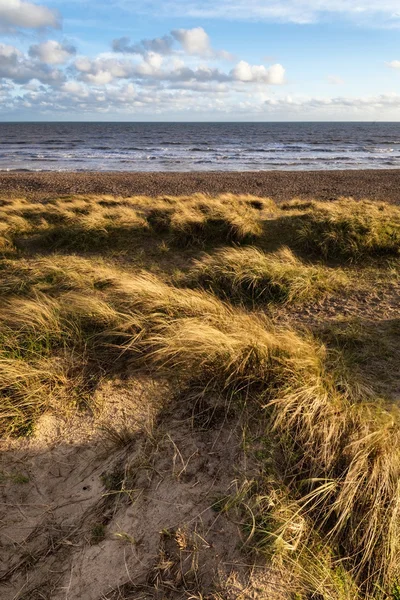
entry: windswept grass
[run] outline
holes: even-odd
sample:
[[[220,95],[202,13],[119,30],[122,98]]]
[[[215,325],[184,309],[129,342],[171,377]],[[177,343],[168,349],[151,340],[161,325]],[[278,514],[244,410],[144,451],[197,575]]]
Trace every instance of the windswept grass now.
[[[187,403],[218,398],[218,405],[242,415],[248,428],[262,429],[265,442],[261,479],[241,493],[241,508],[251,516],[246,546],[267,555],[273,546],[273,555],[297,564],[296,577],[303,581],[304,597],[337,600],[390,598],[400,577],[400,422],[397,408],[379,397],[369,379],[348,360],[348,346],[366,345],[366,332],[337,333],[334,345],[328,333],[318,337],[272,321],[260,311],[260,303],[296,303],[340,292],[347,281],[341,270],[302,261],[286,247],[288,243],[321,259],[359,260],[366,255],[399,254],[399,209],[345,200],[325,206],[319,203],[288,203],[279,210],[271,201],[227,195],[214,198],[198,195],[188,198],[67,198],[36,206],[21,200],[2,204],[0,267],[0,431],[4,435],[25,435],[34,431],[37,418],[46,411],[64,414],[90,406],[96,384],[121,369],[126,377],[139,369],[163,380]],[[225,248],[203,255],[187,272],[173,278],[181,284],[173,286],[169,277],[131,268],[117,258],[80,257],[73,254],[37,256],[34,250],[95,251],[128,247],[133,235],[172,243],[176,257],[181,247],[253,242],[261,247]],[[266,254],[271,222],[276,235],[281,224],[291,224],[274,243],[280,249]],[[287,241],[284,234],[290,230],[296,236]],[[389,344],[386,349],[392,358],[394,347]],[[372,365],[367,352],[361,359]]]
[[[175,243],[186,245],[202,245],[208,243],[236,242],[237,243],[248,242],[260,236],[262,231],[258,212],[259,208],[255,208],[248,202],[232,202],[232,197],[223,197],[212,201],[201,197],[195,202],[182,203],[178,206],[152,209],[148,215],[148,221],[156,232],[169,234]]]
[[[344,286],[347,278],[340,271],[320,266],[311,266],[307,265],[297,258],[289,248],[283,248],[275,253],[267,254],[255,248],[250,247],[241,249],[228,248],[211,255],[207,255],[196,261],[185,280],[190,285],[200,286],[213,292],[221,297],[235,302],[266,303],[274,302],[279,303],[300,301],[320,298]]]
[[[323,325],[315,332],[328,347],[340,352],[344,366],[351,375],[352,379],[359,378],[378,394],[386,395],[390,398],[397,398],[400,381],[400,374],[398,366],[400,359],[400,318],[386,319],[382,321],[370,321],[359,319],[341,319],[335,322]]]
[[[277,207],[272,200],[226,194],[215,197],[199,194],[193,196],[148,198],[136,197],[120,199],[109,196],[99,197],[93,196],[69,197],[42,204],[33,204],[21,198],[4,202],[0,208],[1,232],[1,248],[12,248],[13,244],[22,247],[27,240],[34,243],[37,248],[82,251],[101,251],[107,248],[126,248],[134,240],[157,235],[180,247],[212,245],[254,243],[266,247],[274,240],[276,246],[287,245],[326,259],[345,260],[360,260],[363,256],[399,255],[400,225],[400,212],[398,207],[377,203],[347,199],[327,203],[292,201]]]
[[[313,207],[300,217],[297,233],[298,242],[305,251],[323,256],[324,258],[335,259],[360,260],[365,256],[400,255],[400,210],[396,207],[364,201],[358,202],[344,199],[344,200],[326,205],[319,204]]]
[[[126,329],[131,321],[99,297],[86,295],[78,292],[69,292],[56,299],[39,292],[30,298],[11,298],[2,305],[0,324],[0,434],[20,434],[32,430],[38,417],[48,410],[66,414],[75,407],[79,407],[90,388],[102,375],[103,369],[101,363],[105,359],[104,348],[111,341],[105,332],[119,326],[123,322]],[[112,360],[112,352],[107,348],[107,360]],[[134,331],[133,324],[130,331]]]
[[[290,497],[290,490],[266,472],[260,456],[258,460],[261,474],[257,479],[247,479],[242,482],[236,482],[228,495],[218,500],[215,506],[215,510],[231,516],[235,521],[240,523],[243,534],[243,549],[257,556],[267,558],[275,572],[280,573],[285,582],[285,590],[291,599],[304,600],[310,598],[322,598],[326,600],[353,600],[360,597],[360,592],[351,575],[336,558],[329,544],[316,534],[311,521],[302,510],[300,505]]]
[[[153,199],[142,197],[119,199],[93,196],[58,199],[46,204],[32,204],[20,198],[4,204],[0,209],[0,218],[3,223],[3,234],[20,246],[27,240],[33,242],[37,248],[81,251],[98,251],[110,247],[123,248],[140,235],[161,234],[172,242],[181,246],[203,245],[208,243],[249,242],[262,234],[260,211],[265,210],[271,211],[276,210],[271,200],[255,200],[250,196],[237,197],[227,194],[213,198],[202,194],[177,198],[164,197]]]
[[[264,419],[281,450],[281,462],[275,465],[277,473],[283,466],[296,492],[295,496],[305,512],[312,516],[321,532],[327,535],[340,555],[348,560],[347,567],[370,592],[377,582],[387,588],[399,574],[400,556],[400,449],[400,429],[395,414],[386,411],[384,407],[342,392],[338,385],[332,365],[326,362],[324,348],[289,331],[274,331],[272,327],[254,317],[235,313],[212,325],[196,319],[185,319],[165,326],[149,340],[154,348],[151,358],[189,387],[192,381],[199,391],[199,381],[203,383],[203,394],[222,393],[230,398],[239,395],[260,404],[264,412]]]

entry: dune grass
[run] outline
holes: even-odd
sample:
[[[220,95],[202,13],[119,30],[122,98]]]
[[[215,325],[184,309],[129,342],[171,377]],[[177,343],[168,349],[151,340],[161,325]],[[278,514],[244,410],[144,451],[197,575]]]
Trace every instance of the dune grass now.
[[[344,274],[335,269],[328,269],[323,266],[307,265],[297,258],[290,249],[285,247],[274,253],[267,254],[254,247],[242,248],[244,249],[228,248],[212,254],[207,254],[195,262],[185,281],[189,285],[202,287],[211,291],[221,297],[236,302],[249,302],[255,304],[297,302],[321,298],[334,291],[345,287],[346,278]]]
[[[3,223],[2,240],[12,240],[21,247],[25,239],[44,249],[82,251],[98,251],[110,247],[122,248],[139,235],[162,235],[172,242],[181,246],[201,245],[211,242],[219,244],[226,242],[247,242],[261,235],[260,205],[270,210],[274,207],[272,201],[257,201],[254,208],[252,196],[237,197],[227,194],[212,198],[201,193],[190,197],[149,199],[145,197],[117,199],[108,196],[98,197],[92,196],[68,197],[43,204],[32,204],[21,198],[6,202],[0,207],[0,218]],[[7,243],[2,241],[0,250]]]
[[[283,468],[289,477],[297,499],[307,514],[311,514],[319,529],[328,536],[344,558],[348,556],[348,567],[367,588],[376,584],[376,574],[381,585],[389,585],[398,575],[399,558],[400,456],[398,445],[400,429],[395,416],[378,404],[369,403],[369,399],[357,398],[339,391],[332,365],[325,364],[323,349],[289,331],[275,331],[265,323],[244,314],[229,314],[217,324],[205,324],[202,320],[190,318],[164,326],[149,342],[155,348],[150,357],[189,388],[192,381],[198,391],[202,381],[204,394],[218,393],[259,403],[264,413],[265,422],[281,451],[281,462],[275,465],[276,473]]]
[[[358,202],[344,199],[344,200],[326,205],[311,206],[301,217],[297,232],[297,238],[300,245],[305,251],[318,254],[325,258],[336,259],[344,259],[358,261],[367,256],[397,256],[400,252],[400,210],[396,207],[389,206],[382,203]]]
[[[190,247],[227,244],[257,244],[264,248],[273,245],[278,248],[284,245],[324,259],[355,261],[367,256],[391,255],[398,256],[400,244],[400,211],[398,207],[377,203],[344,199],[330,203],[291,201],[278,207],[272,200],[226,194],[215,197],[199,194],[191,196],[150,198],[136,197],[119,199],[108,196],[83,196],[55,199],[44,204],[34,204],[22,199],[3,201],[0,210],[0,252],[10,251],[14,246],[21,247],[28,241],[45,250],[102,251],[108,248],[124,249],[133,241],[157,236],[178,247]]]
[[[256,210],[250,204],[244,203],[233,204],[219,199],[213,201],[201,199],[196,203],[190,203],[182,204],[179,208],[168,206],[164,208],[159,207],[151,210],[146,218],[155,232],[168,234],[175,244],[192,245],[201,245],[211,242],[217,243],[230,242],[248,242],[261,235],[261,227]]]
[[[236,504],[250,517],[246,539],[248,547],[296,565],[296,577],[303,582],[304,598],[321,597],[325,600],[394,598],[396,582],[400,579],[400,423],[397,408],[379,397],[367,377],[353,369],[342,343],[331,344],[328,334],[316,336],[273,321],[260,311],[263,303],[300,303],[340,292],[348,282],[340,269],[302,261],[286,247],[266,253],[268,223],[288,223],[297,236],[289,242],[319,257],[360,260],[367,255],[398,252],[398,208],[342,201],[329,207],[318,203],[288,203],[280,209],[269,201],[228,195],[214,198],[199,195],[188,198],[66,198],[35,206],[21,199],[1,205],[6,253],[0,255],[0,434],[16,436],[34,434],[36,420],[45,412],[65,413],[89,408],[97,384],[119,371],[126,375],[143,370],[168,383],[187,404],[217,397],[227,413],[234,409],[251,429],[263,430],[259,479],[236,498]],[[128,248],[131,236],[163,237],[175,247],[173,257],[178,255],[181,246],[211,246],[208,253],[187,266],[174,285],[169,275],[130,268],[108,249]],[[261,246],[212,249],[214,245],[250,242]],[[365,342],[365,336],[349,336],[356,344]],[[323,578],[328,584],[318,591],[317,578]],[[97,255],[65,254],[77,250]],[[53,248],[63,249],[64,254],[49,254]],[[284,234],[278,247],[287,245]]]

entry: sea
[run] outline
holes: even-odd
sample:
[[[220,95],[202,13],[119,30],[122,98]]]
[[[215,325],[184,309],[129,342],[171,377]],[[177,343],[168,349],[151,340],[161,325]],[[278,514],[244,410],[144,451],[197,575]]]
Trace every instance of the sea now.
[[[377,122],[373,123],[326,123],[316,122],[235,123],[85,122],[49,122],[9,123],[1,122],[0,127],[0,171],[139,171],[143,172],[170,171],[252,171],[285,170],[384,169],[400,168],[400,123]]]

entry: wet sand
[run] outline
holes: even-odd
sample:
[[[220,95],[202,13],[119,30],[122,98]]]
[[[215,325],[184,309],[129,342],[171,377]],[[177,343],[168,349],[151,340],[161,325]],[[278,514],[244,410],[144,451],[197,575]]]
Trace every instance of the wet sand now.
[[[98,172],[72,173],[47,172],[43,173],[0,173],[0,197],[20,196],[39,201],[72,194],[109,194],[121,196],[142,195],[180,195],[200,192],[212,194],[225,193],[242,193],[260,196],[268,196],[280,201],[296,197],[307,199],[333,200],[341,196],[351,196],[357,199],[365,198],[400,203],[400,170],[312,171],[227,172],[155,173]]]

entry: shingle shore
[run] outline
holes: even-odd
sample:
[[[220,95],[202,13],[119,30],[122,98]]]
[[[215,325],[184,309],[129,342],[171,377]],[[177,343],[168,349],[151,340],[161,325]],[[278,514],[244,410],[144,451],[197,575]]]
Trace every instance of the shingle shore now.
[[[109,194],[121,196],[142,195],[156,196],[161,195],[184,195],[199,192],[212,194],[227,193],[243,193],[261,196],[269,196],[278,201],[295,197],[331,200],[341,196],[351,196],[357,199],[366,198],[400,203],[400,170],[311,171],[219,172],[164,173],[93,172],[78,173],[66,172],[16,173],[0,172],[0,197],[11,196],[25,196],[32,200],[45,200],[53,197],[74,194]]]

